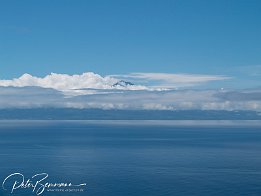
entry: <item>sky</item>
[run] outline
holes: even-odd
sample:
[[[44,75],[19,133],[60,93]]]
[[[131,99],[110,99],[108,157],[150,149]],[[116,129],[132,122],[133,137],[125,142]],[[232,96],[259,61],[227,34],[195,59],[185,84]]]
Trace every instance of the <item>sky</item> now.
[[[0,87],[17,87],[35,86],[45,88],[52,88],[67,96],[80,94],[74,89],[94,88],[100,90],[145,90],[150,91],[179,90],[225,90],[242,92],[246,89],[261,89],[261,0],[172,0],[122,0],[97,0],[93,1],[83,0],[0,0]],[[112,89],[113,85],[120,80],[134,82],[134,86],[119,87],[119,85]],[[89,91],[82,94],[90,94]]]

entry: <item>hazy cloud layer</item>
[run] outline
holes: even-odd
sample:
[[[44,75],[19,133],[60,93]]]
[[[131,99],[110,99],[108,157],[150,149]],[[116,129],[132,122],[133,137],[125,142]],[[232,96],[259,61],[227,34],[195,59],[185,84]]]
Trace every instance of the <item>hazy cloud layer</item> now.
[[[200,84],[209,82],[214,81],[226,80],[231,79],[231,77],[216,75],[211,75],[191,74],[181,74],[161,73],[130,73],[132,74],[124,75],[112,75],[112,77],[120,78],[129,80],[133,80],[139,82],[147,84],[153,84],[153,87],[172,89],[182,87],[186,87],[200,85]]]
[[[0,108],[28,108],[49,107],[64,107],[65,100],[63,94],[57,90],[44,88],[36,87],[0,87]]]
[[[106,91],[100,90],[99,94],[94,94],[74,96],[69,97],[56,90],[37,87],[0,87],[0,108],[32,108],[47,107],[70,108],[90,108],[113,109],[125,109],[168,110],[186,110],[190,109],[209,110],[248,110],[261,111],[261,89],[251,90],[226,91],[212,90],[193,90],[149,91],[105,90]]]
[[[203,110],[250,110],[261,111],[261,99],[256,99],[256,96],[261,96],[261,91],[257,92],[254,99],[251,95],[248,99],[247,94],[253,95],[251,92],[230,91],[204,90],[179,90],[175,91],[162,91],[158,92],[152,91],[151,92],[145,91],[135,92],[113,93],[106,95],[85,95],[72,98],[67,101],[68,106],[74,106],[75,102],[78,105],[75,107],[86,108],[98,108],[109,109],[113,108],[122,109],[147,109],[170,110],[198,109]],[[227,94],[237,96],[237,100],[230,97],[226,98]],[[239,98],[238,94],[243,94],[245,95]]]

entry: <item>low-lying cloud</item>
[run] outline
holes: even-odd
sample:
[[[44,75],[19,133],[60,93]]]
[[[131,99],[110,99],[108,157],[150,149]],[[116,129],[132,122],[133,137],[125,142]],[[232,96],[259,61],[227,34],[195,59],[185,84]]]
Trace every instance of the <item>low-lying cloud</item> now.
[[[252,91],[246,90],[231,91],[211,90],[181,90],[159,91],[148,91],[108,90],[93,94],[80,95],[76,96],[66,96],[58,90],[36,87],[0,87],[0,108],[40,108],[44,107],[59,108],[73,108],[84,109],[88,108],[111,109],[155,110],[226,110],[230,111],[237,110],[246,110],[261,111],[261,89],[256,89],[254,95]]]
[[[137,73],[124,76],[124,78],[134,78],[138,81],[147,79],[148,83],[152,80],[161,81],[162,85],[159,87],[172,87],[165,89],[150,85],[145,86],[138,83],[133,84],[129,82],[120,81],[123,76],[103,76],[89,72],[78,75],[57,74],[53,73],[44,77],[37,77],[26,74],[18,78],[9,80],[0,80],[0,108],[41,108],[45,107],[58,108],[75,108],[84,109],[88,108],[111,109],[159,110],[246,110],[261,111],[261,89],[241,90],[185,90],[174,90],[175,85],[181,84],[184,86],[191,84],[197,84],[217,80],[225,80],[230,78],[223,76],[191,75],[187,74]]]

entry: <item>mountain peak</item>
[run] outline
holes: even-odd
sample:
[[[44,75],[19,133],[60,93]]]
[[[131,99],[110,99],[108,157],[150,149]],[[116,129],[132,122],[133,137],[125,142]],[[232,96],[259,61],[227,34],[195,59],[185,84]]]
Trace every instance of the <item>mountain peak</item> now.
[[[134,84],[130,82],[122,80],[119,81],[112,85],[114,87],[116,87],[119,86],[117,87],[121,86],[120,87],[133,86]]]

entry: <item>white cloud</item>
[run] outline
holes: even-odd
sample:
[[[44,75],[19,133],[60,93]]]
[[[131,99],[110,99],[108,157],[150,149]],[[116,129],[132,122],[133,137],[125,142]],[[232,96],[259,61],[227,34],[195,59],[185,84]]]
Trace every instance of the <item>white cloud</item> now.
[[[218,80],[225,80],[230,78],[223,76],[199,75],[181,74],[149,73],[134,73],[123,76],[103,76],[89,72],[78,75],[57,74],[53,73],[44,77],[37,77],[25,74],[18,78],[7,80],[0,80],[0,108],[18,108],[53,107],[78,108],[124,109],[165,110],[185,110],[189,109],[210,110],[250,110],[261,111],[261,89],[239,90],[230,91],[222,90],[161,90],[157,90],[154,85],[147,86],[137,85],[115,86],[114,84],[120,81],[120,77],[133,79],[146,81],[150,84],[159,81],[159,85],[172,88],[179,85],[184,86],[189,85],[193,85],[206,82]]]
[[[115,75],[107,76],[103,77],[99,75],[92,72],[87,72],[80,75],[74,74],[76,75],[60,74],[52,73],[44,77],[39,77],[33,76],[29,74],[24,74],[20,77],[9,80],[0,80],[0,86],[6,87],[10,86],[15,87],[19,87],[34,86],[46,88],[52,88],[63,92],[64,94],[72,96],[88,94],[105,93],[110,93],[108,92],[102,92],[97,90],[152,90],[162,90],[173,89],[178,87],[182,87],[191,86],[211,81],[229,79],[229,77],[222,76],[202,75],[180,74],[154,73],[132,73],[128,75]],[[135,85],[113,85],[118,82],[123,78],[125,78],[125,80],[130,81],[134,80]],[[142,83],[143,85],[138,85]]]
[[[33,76],[29,74],[25,74],[18,78],[10,80],[0,80],[0,85],[5,87],[10,86],[17,87],[36,86],[46,88],[51,88],[68,93],[69,94],[73,94],[72,89],[83,89],[89,88],[96,89],[111,89],[134,90],[141,90],[148,89],[144,86],[136,85],[130,86],[132,85],[126,86],[113,86],[113,84],[117,83],[119,80],[115,78],[108,76],[103,77],[97,74],[91,72],[87,72],[80,75],[74,75],[60,74],[52,73],[42,78]],[[87,93],[82,91],[78,92],[77,90],[75,92],[76,94],[83,93]]]
[[[166,110],[185,110],[189,109],[210,110],[250,110],[261,111],[261,89],[237,90],[232,91],[220,90],[162,90],[163,85],[170,87],[179,86],[194,85],[206,82],[220,80],[225,80],[230,78],[223,76],[180,74],[150,73],[134,73],[123,76],[107,76],[103,77],[91,72],[78,75],[57,74],[53,73],[44,77],[37,77],[25,74],[18,78],[7,80],[0,80],[0,108],[17,108],[54,107],[77,108],[125,109]],[[113,85],[118,82],[122,77],[124,78],[146,81],[150,84],[158,80],[161,91],[154,87],[138,85],[117,86]]]
[[[0,108],[24,108],[47,107],[84,108],[117,109],[171,110],[185,110],[189,109],[210,110],[248,110],[261,111],[261,89],[237,90],[232,91],[220,90],[163,90],[158,91],[153,87],[138,85],[117,86],[113,85],[120,80],[119,76],[103,76],[89,72],[78,75],[57,74],[53,73],[42,78],[25,74],[18,78],[10,80],[0,80]],[[144,73],[143,73],[134,73],[129,75],[120,77],[145,80],[149,82],[154,81],[159,81],[166,85],[182,84],[184,86],[190,84],[196,84],[209,81],[230,79],[228,77],[222,76],[195,75],[185,74]]]

